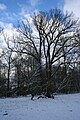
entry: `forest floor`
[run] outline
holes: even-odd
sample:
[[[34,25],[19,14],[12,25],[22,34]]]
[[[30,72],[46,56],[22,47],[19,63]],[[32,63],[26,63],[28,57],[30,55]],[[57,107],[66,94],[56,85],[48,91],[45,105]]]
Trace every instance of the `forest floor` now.
[[[37,99],[37,97],[34,98],[34,100],[33,102],[30,98],[30,96],[26,97],[10,98],[5,98],[0,99],[0,120],[80,120],[80,93],[76,94],[60,95],[55,95],[55,98],[54,99],[48,98],[43,98]]]

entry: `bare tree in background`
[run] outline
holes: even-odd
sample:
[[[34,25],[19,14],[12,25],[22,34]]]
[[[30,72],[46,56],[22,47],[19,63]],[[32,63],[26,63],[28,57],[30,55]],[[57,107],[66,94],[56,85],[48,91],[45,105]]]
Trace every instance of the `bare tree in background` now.
[[[53,92],[53,85],[55,81],[53,79],[56,72],[61,65],[64,65],[64,74],[65,78],[67,74],[66,67],[67,61],[67,57],[73,49],[77,47],[78,46],[75,41],[76,37],[77,38],[76,34],[78,30],[78,20],[74,20],[73,17],[73,15],[71,14],[66,13],[65,15],[58,9],[54,9],[47,12],[39,12],[38,14],[34,14],[31,19],[32,21],[30,24],[28,19],[25,24],[25,22],[23,22],[21,23],[19,29],[20,36],[16,38],[18,39],[16,41],[14,38],[14,46],[12,49],[8,43],[10,49],[16,52],[23,53],[28,55],[32,57],[36,62],[37,67],[35,68],[37,69],[32,77],[35,77],[37,73],[39,75],[38,79],[41,78],[40,80],[41,80],[39,85],[41,85],[42,89],[47,89],[46,90],[45,92],[46,96],[51,97],[51,93]],[[42,74],[43,70],[45,70],[46,78],[43,83],[43,78]],[[58,65],[57,69],[53,71],[52,67],[56,64]],[[45,90],[41,90],[43,91]]]

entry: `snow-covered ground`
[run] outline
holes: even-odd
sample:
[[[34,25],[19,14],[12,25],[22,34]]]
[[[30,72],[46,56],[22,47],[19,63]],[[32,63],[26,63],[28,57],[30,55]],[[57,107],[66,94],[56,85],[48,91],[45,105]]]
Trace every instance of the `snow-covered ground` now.
[[[34,101],[30,100],[30,97],[11,98],[1,99],[0,100],[0,120],[80,120],[80,94],[71,94],[67,95],[57,95],[56,94],[55,99],[43,98],[44,99],[40,98],[40,99],[35,98]]]

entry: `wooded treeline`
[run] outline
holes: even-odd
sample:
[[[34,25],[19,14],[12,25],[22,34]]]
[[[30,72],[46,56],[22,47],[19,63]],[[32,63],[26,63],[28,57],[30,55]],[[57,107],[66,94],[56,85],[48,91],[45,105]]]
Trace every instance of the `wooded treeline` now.
[[[12,38],[7,37],[3,34],[5,42],[6,42],[7,48],[2,50],[2,52],[0,55],[0,97],[4,96],[8,97],[9,96],[16,96],[32,94],[33,96],[36,95],[40,95],[44,94],[45,96],[50,97],[53,95],[51,94],[56,92],[61,93],[67,93],[80,92],[80,25],[79,21],[74,19],[74,17],[72,13],[70,14],[66,12],[66,14],[64,14],[58,9],[54,9],[47,12],[42,12],[36,13],[30,17],[30,20],[28,19],[25,21],[20,22],[17,31],[18,34],[13,36]]]

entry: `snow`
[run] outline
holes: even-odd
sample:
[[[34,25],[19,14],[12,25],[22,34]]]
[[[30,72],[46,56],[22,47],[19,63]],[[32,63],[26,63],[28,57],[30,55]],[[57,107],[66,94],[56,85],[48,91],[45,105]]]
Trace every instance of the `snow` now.
[[[26,97],[10,98],[8,98],[0,99],[0,120],[80,120],[80,93],[78,94],[61,95],[57,95],[56,94],[55,99],[47,98],[43,98],[37,99],[37,97],[34,98],[34,101],[30,100],[30,96]]]

